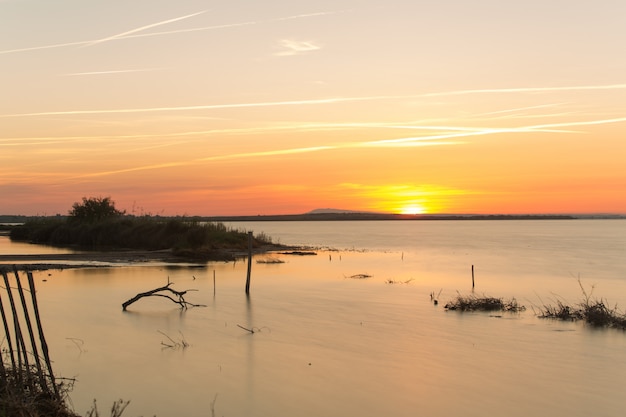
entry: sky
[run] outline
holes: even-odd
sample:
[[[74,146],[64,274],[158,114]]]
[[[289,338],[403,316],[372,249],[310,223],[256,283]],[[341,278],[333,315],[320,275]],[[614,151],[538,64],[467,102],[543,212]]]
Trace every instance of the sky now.
[[[626,213],[626,3],[622,0],[475,0],[404,1],[190,0],[0,0],[0,214],[48,215],[63,214],[84,197],[111,197],[117,208],[136,215],[240,215],[295,214],[321,208],[400,213],[501,213],[505,214]]]

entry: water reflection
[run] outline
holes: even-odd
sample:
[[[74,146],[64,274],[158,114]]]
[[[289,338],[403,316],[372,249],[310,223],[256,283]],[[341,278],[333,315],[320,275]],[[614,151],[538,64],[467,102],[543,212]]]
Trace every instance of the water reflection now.
[[[620,415],[623,407],[622,388],[626,382],[626,363],[622,360],[626,342],[623,332],[608,330],[592,331],[582,324],[539,320],[530,309],[520,314],[461,314],[442,310],[447,299],[471,291],[471,265],[476,264],[476,293],[515,298],[527,306],[557,296],[575,302],[581,295],[575,276],[563,275],[562,260],[571,261],[570,242],[576,253],[584,253],[583,245],[554,238],[539,246],[557,251],[544,261],[551,272],[542,271],[536,247],[526,251],[510,240],[499,248],[495,233],[484,243],[474,241],[464,247],[457,241],[445,250],[429,248],[381,252],[338,251],[303,257],[279,255],[285,264],[253,264],[250,296],[245,295],[246,263],[211,263],[202,268],[151,266],[82,269],[36,273],[38,298],[56,373],[78,378],[72,398],[78,412],[87,410],[95,397],[102,406],[120,398],[131,400],[128,415],[205,417],[213,405],[218,416],[373,416],[458,415],[478,416],[500,412],[513,416],[544,415],[557,416]],[[165,285],[170,280],[178,290],[198,289],[187,294],[190,302],[208,306],[181,310],[169,300],[147,297],[123,312],[121,304],[138,293]],[[624,267],[618,263],[609,278],[600,279],[602,292],[621,305],[626,293],[623,280],[615,278]],[[190,344],[186,349],[163,349],[161,332],[176,340],[181,337]],[[611,263],[616,251],[595,254],[594,262]],[[439,307],[433,305],[428,294],[441,291]],[[345,278],[357,274],[371,275],[368,279]],[[251,334],[236,325],[261,330]],[[440,237],[434,236],[432,246],[442,245]]]

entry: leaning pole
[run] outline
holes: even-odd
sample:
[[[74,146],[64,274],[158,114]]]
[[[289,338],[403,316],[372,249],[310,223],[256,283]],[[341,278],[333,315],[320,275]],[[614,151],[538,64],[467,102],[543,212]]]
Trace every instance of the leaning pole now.
[[[252,257],[252,248],[253,232],[248,232],[248,255],[247,276],[245,290],[246,294],[249,294],[250,284],[251,273]]]

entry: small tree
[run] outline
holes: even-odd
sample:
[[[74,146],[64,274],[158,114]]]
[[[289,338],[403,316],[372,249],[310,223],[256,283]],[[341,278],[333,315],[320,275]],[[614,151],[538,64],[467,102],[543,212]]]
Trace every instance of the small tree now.
[[[120,211],[115,208],[115,204],[110,197],[93,197],[89,198],[83,197],[82,203],[77,202],[73,204],[72,208],[69,212],[70,220],[74,220],[94,223],[95,222],[124,215],[126,211]]]

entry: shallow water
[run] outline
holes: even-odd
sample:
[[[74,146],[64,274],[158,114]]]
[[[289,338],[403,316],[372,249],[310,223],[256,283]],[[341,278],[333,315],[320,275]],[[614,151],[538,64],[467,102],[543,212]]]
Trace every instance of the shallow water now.
[[[626,221],[611,223],[534,222],[526,223],[492,222],[477,224],[399,224],[242,224],[246,228],[269,233],[284,243],[308,243],[359,250],[318,251],[316,256],[274,255],[286,263],[278,264],[253,263],[250,298],[244,292],[247,263],[213,263],[201,268],[146,266],[36,272],[39,303],[56,374],[77,379],[71,398],[77,411],[84,414],[95,397],[102,413],[118,397],[131,401],[124,416],[208,416],[232,416],[375,416],[458,415],[479,416],[496,413],[512,416],[620,416],[624,405],[622,389],[626,380],[626,333],[612,329],[594,330],[582,324],[537,319],[531,307],[558,297],[575,302],[582,297],[577,278],[612,303],[626,304],[624,241]],[[476,293],[516,298],[530,309],[519,314],[458,313],[445,311],[441,305],[458,293],[471,293],[471,264],[476,268]],[[136,294],[166,284],[169,278],[176,290],[197,289],[185,295],[189,302],[207,305],[182,311],[168,299],[144,298],[123,311],[120,304]],[[440,293],[441,302],[437,307],[430,302],[430,292]],[[184,340],[189,346],[164,347]],[[348,278],[356,274],[372,275],[366,279]],[[237,325],[256,330],[252,335]]]

